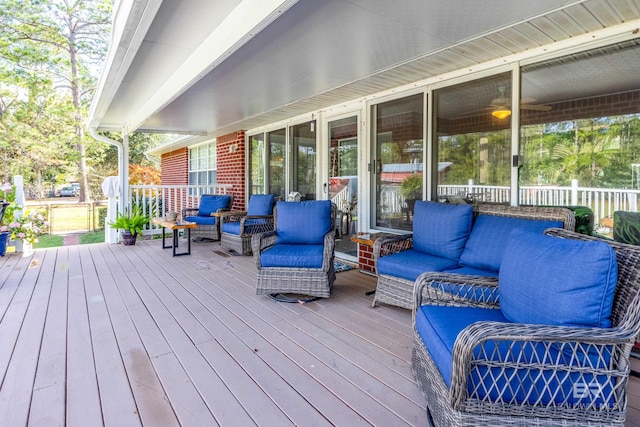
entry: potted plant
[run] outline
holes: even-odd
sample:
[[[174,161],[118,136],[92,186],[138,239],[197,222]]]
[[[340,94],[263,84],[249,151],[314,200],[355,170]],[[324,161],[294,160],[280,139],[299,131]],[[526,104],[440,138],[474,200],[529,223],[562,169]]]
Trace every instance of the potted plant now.
[[[404,197],[407,204],[407,208],[410,213],[413,212],[416,200],[421,199],[422,193],[422,174],[415,173],[405,178],[401,183],[401,192]]]
[[[128,214],[126,211],[124,213],[118,212],[114,221],[109,222],[109,225],[114,228],[122,231],[122,237],[124,245],[135,245],[138,234],[142,232],[145,225],[147,225],[151,219],[149,215],[143,214],[141,210],[138,206],[134,206]]]

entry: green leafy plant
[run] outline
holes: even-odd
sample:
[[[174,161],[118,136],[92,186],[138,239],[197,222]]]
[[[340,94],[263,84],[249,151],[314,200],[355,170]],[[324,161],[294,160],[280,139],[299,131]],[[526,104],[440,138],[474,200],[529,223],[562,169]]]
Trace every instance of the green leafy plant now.
[[[405,178],[401,183],[401,191],[405,199],[417,199],[421,198],[422,192],[422,174],[413,174]]]
[[[142,213],[141,209],[137,206],[133,206],[130,212],[123,212],[125,213],[117,212],[115,220],[110,222],[109,225],[114,228],[130,232],[133,236],[137,236],[137,234],[142,232],[144,228],[150,221],[150,216]]]

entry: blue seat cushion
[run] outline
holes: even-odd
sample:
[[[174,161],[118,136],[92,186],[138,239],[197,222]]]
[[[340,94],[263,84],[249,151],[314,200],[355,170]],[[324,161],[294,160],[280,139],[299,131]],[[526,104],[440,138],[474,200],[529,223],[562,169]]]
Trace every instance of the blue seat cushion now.
[[[610,245],[599,241],[581,241],[547,236],[525,231],[514,231],[507,247],[508,256],[504,257],[499,276],[499,288],[501,308],[506,318],[513,322],[552,325],[607,328],[611,325],[610,317],[618,274],[615,252]]]
[[[587,405],[593,401],[598,405],[609,405],[613,402],[610,396],[613,389],[605,377],[586,373],[581,375],[577,373],[556,375],[552,369],[544,369],[535,367],[527,368],[526,364],[553,364],[601,369],[606,369],[611,359],[611,347],[605,348],[602,359],[598,357],[597,351],[570,351],[570,347],[576,343],[566,343],[564,348],[558,343],[531,342],[507,340],[491,340],[486,343],[483,350],[479,347],[473,350],[474,359],[487,361],[517,363],[521,368],[488,367],[487,364],[473,365],[467,380],[467,390],[471,398],[482,400],[489,396],[489,400],[496,401],[535,404],[540,400],[543,404],[560,403],[566,400],[575,405]],[[450,386],[453,367],[453,348],[459,333],[468,326],[477,322],[488,321],[509,323],[500,310],[471,307],[423,306],[416,311],[415,324],[416,330],[434,361],[445,383]]]
[[[458,260],[471,231],[473,216],[472,206],[467,204],[445,204],[426,201],[417,201],[414,208],[413,233],[413,241],[412,246],[414,250],[439,257]]]
[[[457,266],[457,260],[448,259],[420,252],[411,249],[402,252],[386,256],[379,258],[377,265],[378,273],[401,278],[411,281],[415,281],[419,275],[425,272],[438,272],[447,268],[451,268]]]
[[[296,244],[323,245],[325,235],[332,230],[333,225],[331,218],[331,201],[327,200],[315,200],[311,201],[291,202],[278,201],[277,205],[276,224],[277,237],[275,243],[282,244]]]
[[[541,234],[546,228],[557,227],[562,228],[563,224],[559,221],[541,220],[534,220],[487,215],[480,215],[476,218],[473,228],[460,257],[460,265],[491,271],[499,271],[503,256],[512,231],[516,229],[523,229]]]
[[[273,212],[275,194],[253,194],[250,198],[247,209],[247,214],[256,216],[259,215],[271,215]]]
[[[303,245],[277,244],[264,251],[260,255],[260,261],[263,267],[307,268],[322,268],[324,245]]]
[[[217,212],[220,209],[226,209],[230,208],[231,196],[227,195],[202,195],[200,201],[198,209],[198,216],[203,216],[207,217],[211,215],[211,213]]]
[[[416,311],[415,326],[417,331],[439,370],[446,384],[450,386],[452,367],[452,354],[455,341],[459,333],[469,325],[478,321],[487,321],[508,322],[500,310],[471,307],[456,307],[434,306],[425,305]]]
[[[264,229],[258,226],[266,223],[268,221],[265,219],[247,219],[244,224],[244,233],[250,234],[255,232],[259,232]],[[239,221],[235,222],[230,222],[222,223],[221,228],[223,232],[231,234],[240,235],[240,222]]]
[[[214,225],[218,222],[216,217],[206,216],[187,216],[186,218],[185,216],[185,221],[189,222],[193,222],[197,224],[206,225]]]

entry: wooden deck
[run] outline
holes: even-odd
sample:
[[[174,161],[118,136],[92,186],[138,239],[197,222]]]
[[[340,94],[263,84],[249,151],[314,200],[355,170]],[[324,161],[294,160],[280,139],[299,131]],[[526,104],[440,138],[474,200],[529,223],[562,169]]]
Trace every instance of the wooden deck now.
[[[302,304],[279,303],[255,294],[255,268],[251,257],[228,256],[217,243],[193,243],[191,256],[173,258],[158,240],[139,242],[135,247],[101,244],[63,247],[37,251],[29,258],[13,254],[0,259],[0,426],[196,426],[377,425],[381,426],[426,425],[425,402],[410,373],[411,315],[407,310],[386,306],[370,308],[372,297],[364,294],[375,287],[375,279],[354,270],[338,273],[331,299]],[[640,379],[631,379],[628,426],[640,426]]]

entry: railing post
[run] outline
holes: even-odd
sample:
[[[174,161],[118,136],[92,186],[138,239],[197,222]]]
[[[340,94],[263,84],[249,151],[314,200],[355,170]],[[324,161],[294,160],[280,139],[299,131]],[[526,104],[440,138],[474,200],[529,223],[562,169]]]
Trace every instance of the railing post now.
[[[474,187],[474,183],[473,179],[469,179],[468,184],[468,189],[467,194],[472,194],[474,192],[473,187]]]
[[[574,206],[578,205],[578,180],[576,179],[572,179],[571,182],[571,205]]]

